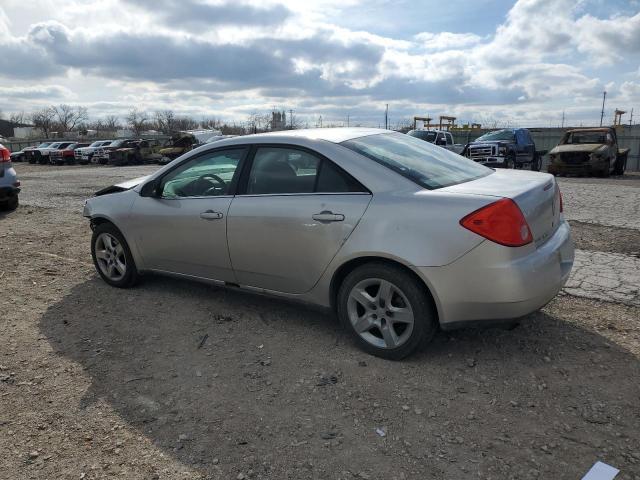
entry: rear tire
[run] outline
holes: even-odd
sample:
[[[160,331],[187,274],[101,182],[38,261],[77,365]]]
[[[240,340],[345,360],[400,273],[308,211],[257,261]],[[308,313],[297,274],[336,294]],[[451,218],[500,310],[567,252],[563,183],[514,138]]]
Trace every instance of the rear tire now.
[[[542,168],[542,158],[536,153],[531,164],[531,170],[534,171],[540,172]]]
[[[5,202],[0,204],[0,210],[3,211],[13,211],[17,209],[19,204],[19,202],[18,195],[15,195]]]
[[[339,319],[354,341],[361,349],[372,355],[391,360],[399,360],[411,354],[431,340],[438,329],[438,323],[432,302],[421,283],[412,276],[399,267],[383,263],[375,262],[358,267],[345,278],[339,289],[337,297],[337,311]]]
[[[94,228],[91,243],[91,252],[95,268],[104,281],[110,285],[119,288],[128,288],[133,286],[139,281],[139,276],[135,263],[128,245],[120,231],[112,223],[102,223]]]

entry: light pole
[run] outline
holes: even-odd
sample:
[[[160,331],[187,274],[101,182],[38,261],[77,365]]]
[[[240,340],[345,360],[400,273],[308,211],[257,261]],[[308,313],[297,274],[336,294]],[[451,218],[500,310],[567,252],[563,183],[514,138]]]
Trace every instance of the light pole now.
[[[605,90],[603,93],[603,100],[601,114],[600,125],[602,128],[604,114],[605,102],[607,92]]]

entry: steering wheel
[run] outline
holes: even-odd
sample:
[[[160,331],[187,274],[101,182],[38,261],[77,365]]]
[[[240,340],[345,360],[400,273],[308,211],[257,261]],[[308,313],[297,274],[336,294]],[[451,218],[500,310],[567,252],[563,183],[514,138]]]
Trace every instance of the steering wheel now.
[[[205,190],[203,195],[206,196],[214,194],[217,194],[221,191],[226,191],[227,184],[224,180],[217,175],[212,173],[208,173],[199,177],[196,181],[196,183],[200,183],[202,181],[206,181],[210,183],[217,183],[215,184]]]

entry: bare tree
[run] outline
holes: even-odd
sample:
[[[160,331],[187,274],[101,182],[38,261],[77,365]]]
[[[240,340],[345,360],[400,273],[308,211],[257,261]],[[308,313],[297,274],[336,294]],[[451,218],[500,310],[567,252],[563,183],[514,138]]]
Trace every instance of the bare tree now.
[[[53,111],[58,125],[61,132],[68,132],[73,131],[76,127],[88,120],[88,113],[86,107],[77,106],[73,106],[66,104],[61,104],[57,106],[50,107]]]
[[[56,115],[51,107],[47,107],[40,110],[36,111],[31,114],[31,121],[35,127],[41,130],[47,139],[55,124],[55,119]]]
[[[176,128],[176,118],[174,112],[171,110],[164,110],[160,111],[156,111],[154,115],[155,123],[155,128],[160,131],[166,134],[171,134]]]
[[[10,114],[9,119],[10,122],[18,124],[24,124],[28,120],[27,116],[24,111],[20,111],[22,112],[14,112]]]
[[[141,132],[147,128],[148,120],[148,116],[146,112],[140,111],[134,107],[128,112],[126,119],[127,124],[137,137]]]
[[[120,120],[117,116],[113,115],[109,115],[104,118],[104,127],[105,131],[112,132],[114,132],[121,128]]]
[[[199,122],[190,117],[176,117],[173,124],[174,128],[174,131],[179,131],[190,130],[195,129],[199,127]]]

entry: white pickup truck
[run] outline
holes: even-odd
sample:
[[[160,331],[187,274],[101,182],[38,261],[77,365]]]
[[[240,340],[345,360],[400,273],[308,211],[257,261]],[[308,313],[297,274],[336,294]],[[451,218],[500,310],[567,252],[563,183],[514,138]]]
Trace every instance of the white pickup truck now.
[[[450,132],[441,130],[410,130],[407,134],[414,137],[442,147],[455,153],[460,154],[464,148],[464,145],[454,143],[452,134]]]

